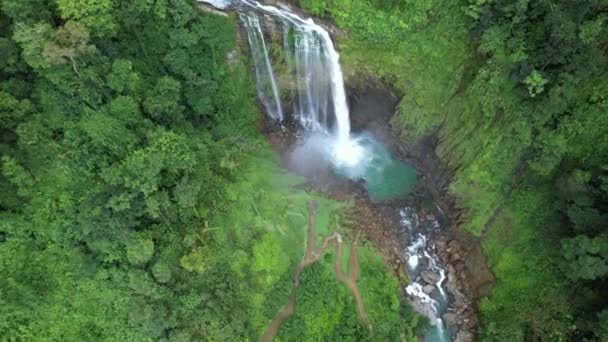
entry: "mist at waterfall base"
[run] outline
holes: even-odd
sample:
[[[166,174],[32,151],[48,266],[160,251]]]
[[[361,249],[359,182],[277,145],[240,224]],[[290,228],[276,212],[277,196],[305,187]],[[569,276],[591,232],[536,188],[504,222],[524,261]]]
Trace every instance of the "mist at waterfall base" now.
[[[305,134],[291,152],[289,159],[290,168],[306,176],[312,176],[326,168],[330,168],[339,176],[358,182],[362,182],[371,199],[377,201],[396,199],[410,192],[417,180],[418,175],[413,167],[393,157],[391,153],[370,134],[365,132],[360,134],[351,136],[349,140],[341,140],[333,136],[315,132]]]

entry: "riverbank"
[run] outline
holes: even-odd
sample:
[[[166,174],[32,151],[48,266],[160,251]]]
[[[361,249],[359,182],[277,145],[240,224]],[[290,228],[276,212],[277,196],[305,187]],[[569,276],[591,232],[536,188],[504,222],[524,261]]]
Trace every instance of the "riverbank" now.
[[[460,340],[471,340],[477,335],[479,322],[477,303],[480,298],[489,294],[494,278],[485,261],[480,239],[463,229],[462,210],[456,206],[456,200],[447,192],[451,174],[434,153],[436,140],[431,134],[414,145],[405,144],[395,137],[395,132],[388,123],[392,117],[396,108],[398,98],[388,87],[369,80],[358,84],[365,84],[364,89],[353,89],[355,96],[351,104],[354,120],[359,128],[371,131],[378,137],[400,158],[407,161],[416,167],[422,175],[421,180],[423,185],[413,196],[430,197],[445,214],[447,218],[445,223],[446,227],[437,241],[437,255],[446,268],[448,280],[448,289],[453,299],[453,306],[450,312],[457,314],[446,320],[451,325],[459,324]],[[424,217],[429,214],[423,208],[418,216]],[[420,200],[414,206],[420,208]]]

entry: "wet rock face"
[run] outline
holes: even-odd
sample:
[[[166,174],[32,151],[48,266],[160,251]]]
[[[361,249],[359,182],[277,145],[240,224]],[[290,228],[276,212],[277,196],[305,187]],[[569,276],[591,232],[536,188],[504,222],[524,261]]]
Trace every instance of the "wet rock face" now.
[[[442,317],[444,322],[449,326],[454,326],[458,324],[459,322],[459,318],[457,314],[452,312],[446,312]]]
[[[479,242],[470,234],[459,229],[459,227],[455,226],[437,242],[439,257],[446,262],[447,281],[445,286],[452,297],[452,301],[444,318],[447,325],[454,331],[455,341],[466,342],[475,340],[479,323],[476,303],[479,298],[488,294],[487,290],[492,286],[494,278],[486,264]]]
[[[366,85],[359,87],[352,87],[348,89],[348,100],[349,104],[352,130],[356,132],[365,131],[370,132],[380,139],[385,145],[389,140],[391,134],[389,122],[395,112],[399,99],[387,88],[372,81],[360,81]]]

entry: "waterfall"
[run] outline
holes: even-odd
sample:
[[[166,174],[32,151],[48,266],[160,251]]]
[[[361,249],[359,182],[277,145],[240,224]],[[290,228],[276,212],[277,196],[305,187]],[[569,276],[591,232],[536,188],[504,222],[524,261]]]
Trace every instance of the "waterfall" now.
[[[262,4],[256,1],[246,0],[200,0],[220,9],[233,8],[239,13],[239,17],[245,28],[254,66],[258,96],[270,118],[279,122],[285,119],[285,107],[281,101],[282,95],[291,91],[293,104],[293,116],[305,130],[325,133],[336,138],[336,148],[346,157],[353,157],[352,151],[348,151],[350,135],[350,121],[342,71],[339,62],[339,56],[327,30],[310,19],[305,19],[287,9]],[[287,61],[273,61],[273,54],[270,50],[268,39],[264,38],[263,24],[266,16],[273,18],[275,23],[282,25],[282,53]],[[281,75],[276,71],[279,67],[283,68]]]
[[[247,30],[247,38],[251,49],[251,53],[255,71],[257,93],[260,100],[264,106],[267,114],[273,119],[281,122],[284,118],[279,92],[270,59],[264,36],[260,24],[258,15],[253,12],[238,13],[240,18]]]
[[[276,18],[278,23],[284,24],[284,38],[283,49],[289,63],[293,63],[293,69],[288,71],[296,82],[294,91],[296,97],[294,114],[305,129],[313,131],[319,131],[335,135],[340,142],[345,142],[349,140],[350,130],[350,121],[342,72],[339,62],[339,55],[335,48],[328,32],[311,19],[304,19],[287,9],[264,5],[254,1],[241,0],[240,3],[251,9],[243,18],[259,17],[260,13]],[[266,71],[266,75],[257,79],[258,84],[266,78],[270,79],[272,84],[277,85],[271,65],[260,71],[259,62],[256,66],[256,74],[262,74]],[[258,41],[265,42],[258,23],[257,27],[250,25],[245,25],[249,36],[254,36]],[[280,98],[280,88],[273,87],[273,98]],[[257,41],[249,41],[252,52],[256,49]],[[294,46],[290,43],[289,31],[293,32]],[[268,51],[264,49],[264,58],[269,61]],[[265,94],[260,94],[260,98],[264,98]],[[277,119],[276,115],[271,118]]]

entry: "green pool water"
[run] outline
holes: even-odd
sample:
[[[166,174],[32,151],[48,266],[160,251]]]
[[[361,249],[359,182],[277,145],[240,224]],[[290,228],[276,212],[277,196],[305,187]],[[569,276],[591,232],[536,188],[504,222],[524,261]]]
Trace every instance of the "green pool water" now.
[[[363,155],[360,161],[354,164],[339,164],[335,166],[336,172],[342,176],[346,177],[353,180],[361,180],[365,181],[365,187],[373,201],[381,201],[397,199],[406,195],[410,192],[418,180],[419,174],[411,165],[395,158],[386,147],[379,143],[371,135],[365,134],[353,139],[353,140],[362,150]]]

